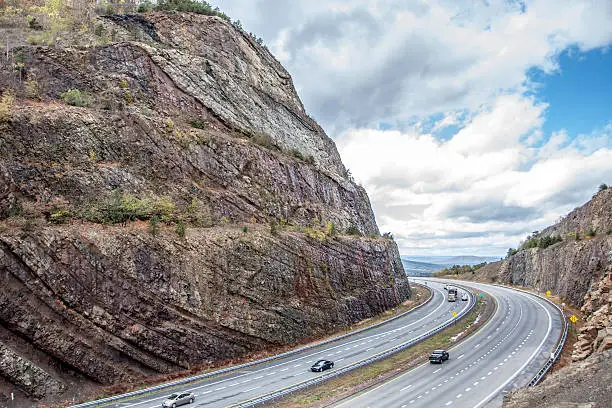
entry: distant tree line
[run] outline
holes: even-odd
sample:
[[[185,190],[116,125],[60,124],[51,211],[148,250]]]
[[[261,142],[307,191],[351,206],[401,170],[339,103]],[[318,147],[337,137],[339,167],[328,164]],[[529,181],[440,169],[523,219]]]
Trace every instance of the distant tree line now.
[[[217,7],[214,7],[206,1],[202,0],[158,0],[157,2],[147,1],[141,2],[138,8],[138,12],[159,11],[169,11],[190,12],[213,16],[217,16],[229,22],[231,21],[229,17]]]
[[[445,268],[433,274],[433,276],[461,275],[467,273],[473,273],[488,264],[487,262],[483,262],[472,266],[470,265],[454,265],[449,268]]]

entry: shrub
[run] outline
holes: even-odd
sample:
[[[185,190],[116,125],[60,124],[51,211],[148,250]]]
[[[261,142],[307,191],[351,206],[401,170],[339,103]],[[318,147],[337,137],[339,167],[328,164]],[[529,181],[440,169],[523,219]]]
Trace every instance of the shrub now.
[[[205,123],[197,119],[194,119],[189,122],[192,127],[198,129],[205,129],[206,125]]]
[[[325,235],[333,237],[334,236],[337,234],[337,230],[335,224],[331,222],[328,221],[326,225],[325,231]]]
[[[43,29],[43,27],[37,19],[37,18],[30,15],[27,16],[28,27],[33,30],[39,31]]]
[[[547,236],[543,237],[539,240],[538,247],[543,249],[548,247],[554,244],[562,241],[562,238],[559,236]]]
[[[275,219],[270,221],[270,233],[273,235],[278,235],[279,231],[279,227],[278,223]]]
[[[268,134],[262,133],[255,133],[251,138],[250,140],[254,143],[261,146],[272,150],[277,148],[272,138]]]
[[[159,218],[159,220],[165,222],[169,222],[173,218],[175,211],[176,207],[171,197],[165,196],[156,199],[153,203],[152,208],[153,215]]]
[[[217,16],[229,22],[232,20],[224,13],[220,11],[218,7],[214,8],[206,1],[188,0],[158,0],[157,5],[153,8],[158,11],[169,10],[173,10],[183,12],[192,12],[206,15]]]
[[[246,233],[248,232],[248,228],[247,226],[243,226],[242,230],[245,234]]]
[[[303,155],[300,151],[296,149],[292,149],[291,153],[294,157],[299,159],[303,161],[305,160],[304,156]]]
[[[119,190],[115,190],[107,199],[97,205],[92,206],[86,210],[85,218],[93,222],[124,223],[128,221],[140,220],[145,221],[155,217],[157,221],[169,222],[175,217],[175,205],[170,197],[160,197],[155,199],[147,198],[140,198],[130,194],[121,194]]]
[[[182,238],[185,237],[186,230],[184,222],[181,220],[179,220],[176,226],[176,227],[175,231],[178,236]]]
[[[32,35],[27,37],[27,42],[31,45],[45,45],[50,46],[54,45],[55,41],[50,31],[45,31],[41,33],[36,35]]]
[[[346,229],[346,234],[350,235],[361,236],[362,234],[356,226],[352,225]]]
[[[152,235],[156,236],[159,231],[159,219],[156,217],[152,217],[149,223],[149,231]]]
[[[41,100],[41,94],[39,86],[36,80],[27,80],[24,84],[27,99],[28,98]]]
[[[596,231],[594,229],[590,229],[586,234],[587,237],[595,237],[596,235]]]
[[[507,257],[513,256],[514,255],[520,251],[518,249],[510,248],[509,248],[507,253]]]
[[[69,90],[60,94],[63,101],[69,105],[81,107],[85,107],[90,106],[91,102],[91,98],[89,96],[77,89],[69,89]]]
[[[519,249],[520,250],[529,249],[538,247],[538,239],[534,237],[531,238],[529,238],[524,244],[523,243]]]
[[[609,188],[608,187],[605,183],[603,183],[599,186],[599,190],[597,191],[601,191],[600,192]]]
[[[349,169],[345,169],[344,173],[344,177],[351,182],[354,182],[354,178],[350,170]]]
[[[222,225],[223,224],[227,224],[229,221],[227,217],[223,216],[222,216],[220,221]]]
[[[383,238],[387,239],[394,240],[394,238],[391,232],[387,232],[382,235],[383,237]]]
[[[114,4],[113,4],[109,2],[104,5],[104,13],[107,15],[111,15],[116,14],[116,10]]]
[[[131,105],[134,101],[133,97],[131,93],[127,88],[125,91],[124,89],[124,100],[127,105]]]
[[[0,99],[0,123],[10,121],[11,115],[12,115],[13,107],[15,99],[14,93],[11,89],[7,89],[2,93],[2,97]]]
[[[59,209],[59,210],[52,212],[50,215],[49,221],[56,224],[62,224],[66,222],[66,221],[70,219],[71,215],[70,211],[66,209]]]
[[[97,24],[94,29],[94,34],[99,37],[101,37],[105,35],[106,33],[106,31],[103,25],[101,24]]]
[[[318,226],[314,226],[316,227],[306,227],[305,231],[306,235],[310,237],[319,241],[323,241],[326,237],[326,236],[325,232],[321,230]]]
[[[138,7],[137,12],[141,13],[148,12],[152,11],[154,6],[150,1],[146,0],[142,2],[141,2]]]

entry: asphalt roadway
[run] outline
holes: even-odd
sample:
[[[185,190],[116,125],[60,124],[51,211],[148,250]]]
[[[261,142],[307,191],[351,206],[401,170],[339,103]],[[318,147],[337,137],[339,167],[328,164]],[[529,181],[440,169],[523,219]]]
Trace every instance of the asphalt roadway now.
[[[415,338],[435,327],[440,326],[453,318],[452,312],[459,312],[467,307],[472,300],[467,301],[447,302],[442,283],[433,282],[428,284],[433,288],[434,295],[431,301],[422,307],[400,318],[383,325],[334,342],[283,358],[279,358],[265,363],[176,387],[165,392],[153,393],[104,405],[105,407],[140,408],[160,407],[162,402],[169,393],[190,391],[196,394],[195,403],[187,406],[213,408],[230,406],[313,378],[323,374],[310,372],[310,366],[319,359],[327,359],[335,362],[334,370],[367,358],[400,344]],[[446,371],[450,364],[443,366]],[[459,298],[463,292],[459,289]]]
[[[382,407],[387,408],[446,407],[461,408],[500,407],[505,392],[526,385],[547,361],[561,336],[563,328],[562,319],[557,309],[538,297],[503,287],[465,282],[465,284],[488,293],[494,297],[498,306],[494,316],[474,334],[450,349],[450,359],[442,364],[425,363],[380,385],[364,391],[339,403],[336,407],[349,408]],[[418,282],[433,282],[428,279],[413,279]]]

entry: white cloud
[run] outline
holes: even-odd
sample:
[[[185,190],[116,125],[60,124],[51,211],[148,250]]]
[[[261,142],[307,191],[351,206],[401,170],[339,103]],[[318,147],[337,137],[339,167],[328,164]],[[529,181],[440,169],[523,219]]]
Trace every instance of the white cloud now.
[[[608,47],[612,42],[612,0],[490,0],[481,2],[449,0],[219,0],[218,5],[232,17],[241,19],[247,29],[260,35],[293,76],[294,82],[307,109],[337,141],[344,162],[369,193],[381,230],[393,232],[403,253],[501,254],[533,230],[552,224],[557,218],[588,199],[599,183],[612,180],[612,124],[584,135],[569,135],[562,129],[547,135],[542,128],[548,106],[524,95],[539,86],[530,82],[526,72],[534,66],[549,74],[558,70],[558,55],[572,47],[582,51]],[[398,130],[379,130],[382,124],[391,124]],[[445,141],[435,137],[436,132],[445,132]]]
[[[602,180],[612,180],[612,151],[607,127],[589,137],[591,146],[604,145],[593,151],[585,150],[580,141],[569,143],[564,132],[555,133],[541,148],[529,148],[523,136],[540,128],[546,108],[530,98],[514,95],[502,95],[494,101],[492,109],[482,111],[448,141],[438,141],[431,135],[412,132],[366,129],[348,131],[336,141],[346,165],[369,192],[381,230],[394,232],[403,253],[482,252],[499,255],[518,243],[527,233],[551,224],[573,207],[574,203],[591,195]]]
[[[422,1],[337,1],[330,3],[326,1],[299,0],[292,3],[303,13],[297,21],[295,15],[287,15],[287,25],[274,21],[279,26],[269,43],[292,74],[307,107],[333,133],[346,127],[363,126],[375,127],[377,121],[406,121],[413,117],[465,109],[476,110],[495,99],[501,90],[515,91],[524,89],[527,69],[536,66],[548,72],[557,68],[555,56],[572,44],[586,50],[607,45],[612,39],[612,3],[607,0],[528,0],[524,13],[516,3],[498,0],[490,2]],[[261,8],[266,9],[267,1],[260,1]]]

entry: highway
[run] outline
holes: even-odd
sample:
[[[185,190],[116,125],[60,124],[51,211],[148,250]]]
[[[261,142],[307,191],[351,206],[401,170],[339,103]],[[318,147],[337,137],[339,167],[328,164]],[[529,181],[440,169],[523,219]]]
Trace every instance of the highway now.
[[[494,297],[498,307],[493,317],[473,335],[449,350],[450,359],[442,364],[431,364],[427,362],[384,383],[344,400],[335,407],[345,408],[374,407],[397,408],[420,407],[442,407],[465,408],[496,407],[500,405],[505,391],[526,385],[544,364],[554,349],[563,331],[562,319],[557,310],[547,302],[532,295],[501,287],[466,282],[465,284],[488,293]],[[414,279],[421,283],[425,279]]]
[[[195,393],[197,401],[189,407],[227,407],[313,378],[323,374],[310,372],[310,366],[319,359],[327,359],[335,362],[334,370],[361,360],[386,350],[392,347],[410,340],[452,319],[452,312],[461,313],[473,300],[466,301],[446,302],[446,292],[440,283],[430,283],[434,293],[432,300],[422,307],[402,317],[382,325],[334,342],[265,363],[180,386],[164,392],[152,393],[104,405],[106,407],[139,408],[160,407],[162,402],[169,393],[187,391]]]

